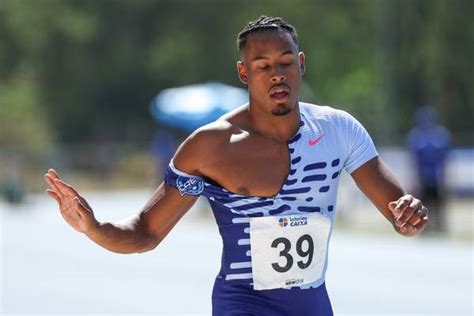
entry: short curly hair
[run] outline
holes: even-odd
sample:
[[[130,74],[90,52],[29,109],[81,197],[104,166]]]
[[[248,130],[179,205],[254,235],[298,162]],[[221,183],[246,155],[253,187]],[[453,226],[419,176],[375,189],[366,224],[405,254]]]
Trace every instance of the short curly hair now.
[[[237,44],[239,52],[245,47],[247,40],[249,35],[257,33],[280,31],[280,30],[288,33],[292,38],[295,44],[298,46],[297,34],[295,28],[291,25],[286,22],[280,17],[270,17],[262,15],[257,19],[248,23],[239,33],[237,37]]]

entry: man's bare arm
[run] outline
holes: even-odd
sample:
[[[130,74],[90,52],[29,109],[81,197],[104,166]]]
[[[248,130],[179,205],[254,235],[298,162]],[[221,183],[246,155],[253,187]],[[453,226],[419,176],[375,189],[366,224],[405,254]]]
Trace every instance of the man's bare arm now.
[[[394,227],[396,231],[405,236],[412,236],[416,235],[422,231],[426,225],[427,221],[427,210],[423,206],[420,200],[415,198],[404,191],[394,175],[380,158],[376,157],[366,163],[351,174],[357,185]]]
[[[103,222],[97,221],[91,208],[85,198],[81,196],[76,189],[62,180],[54,169],[50,169],[45,175],[45,179],[50,187],[46,192],[57,201],[61,214],[67,223],[79,232],[86,234],[89,238],[99,245],[111,251],[119,253],[133,253],[149,251],[157,246],[195,202],[198,197],[186,196],[181,196],[176,189],[163,183],[158,188],[140,213],[117,223]],[[179,148],[174,158],[175,165],[183,171],[189,173],[198,174],[202,163],[201,157],[209,151],[208,140],[206,134],[197,132],[190,136]]]
[[[138,214],[116,223],[100,222],[96,220],[92,209],[84,198],[70,185],[61,180],[54,170],[50,169],[45,177],[51,188],[46,192],[58,202],[61,213],[66,222],[76,230],[86,235],[97,244],[111,251],[119,253],[134,253],[152,250],[159,244],[179,220],[193,205],[197,198],[186,196],[182,197],[172,188],[163,183],[160,185],[142,211]]]

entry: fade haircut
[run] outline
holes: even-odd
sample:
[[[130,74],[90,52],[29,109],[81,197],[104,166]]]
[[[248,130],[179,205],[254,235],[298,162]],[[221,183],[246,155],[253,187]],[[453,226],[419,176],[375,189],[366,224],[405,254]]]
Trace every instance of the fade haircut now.
[[[289,34],[292,38],[297,47],[298,46],[297,35],[295,28],[291,25],[286,22],[280,17],[270,17],[262,15],[257,19],[248,23],[237,36],[237,44],[239,52],[245,47],[249,35],[257,33],[273,32],[278,31],[283,31]]]

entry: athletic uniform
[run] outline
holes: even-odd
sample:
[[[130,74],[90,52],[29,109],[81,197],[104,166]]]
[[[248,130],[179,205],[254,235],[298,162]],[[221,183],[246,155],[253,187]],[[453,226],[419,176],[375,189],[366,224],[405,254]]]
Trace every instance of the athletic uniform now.
[[[177,169],[171,161],[166,174],[165,183],[178,189],[181,195],[204,195],[211,205],[223,242],[221,269],[216,279],[212,296],[213,315],[223,316],[238,315],[306,315],[332,315],[332,309],[324,284],[327,265],[327,250],[335,216],[338,184],[342,168],[351,173],[378,154],[369,135],[359,122],[346,112],[325,106],[318,106],[300,102],[301,120],[299,130],[288,142],[291,166],[289,175],[278,193],[273,197],[242,196],[228,191],[210,179],[187,174]]]

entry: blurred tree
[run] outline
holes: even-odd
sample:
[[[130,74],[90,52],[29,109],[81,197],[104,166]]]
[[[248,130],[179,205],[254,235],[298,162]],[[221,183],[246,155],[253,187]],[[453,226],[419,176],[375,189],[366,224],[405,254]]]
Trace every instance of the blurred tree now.
[[[36,82],[26,70],[25,73],[17,73],[7,82],[3,82],[0,87],[0,147],[11,149],[21,147],[28,149],[33,152],[38,153],[51,142],[51,130],[47,124],[48,121],[46,115],[37,105],[38,96],[39,94]]]
[[[459,145],[473,144],[471,119],[474,115],[474,95],[472,87],[474,86],[474,67],[472,61],[474,54],[474,21],[471,16],[474,11],[474,1],[456,0],[451,1],[441,0],[419,0],[415,1],[404,0],[396,2],[397,22],[396,26],[398,46],[395,50],[396,66],[396,94],[399,99],[400,114],[396,117],[398,121],[399,131],[406,131],[412,123],[413,114],[417,108],[427,104],[435,106],[442,120],[455,135],[453,140]]]

